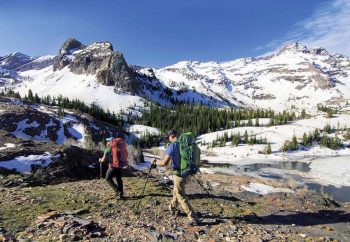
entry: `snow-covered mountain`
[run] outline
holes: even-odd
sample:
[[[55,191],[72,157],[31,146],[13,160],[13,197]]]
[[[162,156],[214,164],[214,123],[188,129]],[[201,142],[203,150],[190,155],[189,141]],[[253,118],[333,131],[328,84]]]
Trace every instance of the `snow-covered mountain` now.
[[[34,58],[20,53],[16,53],[0,58],[0,88],[11,87],[23,95],[27,94],[29,89],[41,96],[51,95],[56,96],[60,94],[72,98],[77,98],[88,103],[96,103],[103,107],[112,111],[116,111],[137,105],[142,105],[145,99],[158,102],[164,105],[180,101],[196,102],[216,107],[233,106],[239,106],[269,108],[276,110],[291,109],[315,109],[318,103],[331,104],[343,108],[348,105],[350,98],[350,59],[340,54],[331,55],[323,48],[310,49],[298,43],[287,45],[274,54],[256,58],[248,58],[225,62],[209,62],[187,61],[180,62],[174,65],[161,68],[147,68],[128,65],[121,52],[114,51],[111,42],[98,42],[87,46],[74,39],[68,39],[63,45],[56,56],[49,56]]]
[[[290,109],[294,107],[299,109],[304,108],[308,109],[313,108],[319,103],[326,103],[344,106],[350,97],[350,59],[342,55],[331,55],[324,49],[310,49],[298,43],[294,43],[286,46],[273,55],[256,58],[248,58],[225,62],[209,62],[187,61],[180,62],[174,65],[158,69],[153,69],[154,75],[165,85],[175,90],[193,90],[204,95],[220,101],[236,105],[240,105],[253,107],[272,108],[276,110]],[[139,71],[146,73],[147,69]]]
[[[54,56],[50,56],[50,55],[38,57],[34,58],[19,52],[16,52],[0,58],[0,86],[6,86],[11,85],[26,79],[27,78],[19,73],[29,70],[38,70],[44,68],[53,64]]]

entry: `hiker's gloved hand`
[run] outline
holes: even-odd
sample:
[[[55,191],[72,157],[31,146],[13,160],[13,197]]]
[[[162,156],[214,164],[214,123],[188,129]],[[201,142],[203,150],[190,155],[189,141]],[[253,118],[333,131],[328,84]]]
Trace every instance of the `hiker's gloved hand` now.
[[[156,169],[157,167],[157,166],[155,158],[152,162],[151,167],[152,169]]]

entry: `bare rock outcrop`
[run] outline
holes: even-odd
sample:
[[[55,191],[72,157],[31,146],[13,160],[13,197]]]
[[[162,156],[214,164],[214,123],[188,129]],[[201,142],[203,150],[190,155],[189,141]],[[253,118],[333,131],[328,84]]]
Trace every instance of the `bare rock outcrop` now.
[[[70,38],[65,42],[60,51],[53,66],[54,70],[60,70],[67,66],[70,70],[72,72],[76,74],[96,75],[97,81],[104,85],[114,86],[116,90],[120,90],[133,93],[139,93],[138,86],[138,81],[132,70],[128,65],[122,53],[118,51],[114,51],[111,42],[98,42],[88,46],[83,45],[78,41],[72,38]]]

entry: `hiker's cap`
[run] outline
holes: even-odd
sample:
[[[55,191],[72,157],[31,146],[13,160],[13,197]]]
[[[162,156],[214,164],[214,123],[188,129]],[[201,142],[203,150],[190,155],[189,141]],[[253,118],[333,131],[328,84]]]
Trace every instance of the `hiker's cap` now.
[[[173,129],[169,130],[166,134],[165,139],[168,139],[170,135],[174,135],[177,136],[178,134],[176,129]]]
[[[105,139],[107,140],[105,141],[109,142],[113,140],[114,138],[115,137],[110,137]]]

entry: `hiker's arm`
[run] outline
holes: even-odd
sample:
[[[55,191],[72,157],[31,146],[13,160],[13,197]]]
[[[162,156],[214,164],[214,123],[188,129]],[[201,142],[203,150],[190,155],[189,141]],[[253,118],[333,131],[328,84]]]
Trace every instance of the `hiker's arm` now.
[[[106,156],[104,154],[103,157],[98,160],[102,163],[105,162],[106,158]]]
[[[156,160],[156,165],[159,166],[164,166],[168,165],[169,161],[170,163],[171,157],[169,155],[165,155],[164,159],[162,160]]]
[[[107,154],[108,156],[111,151],[109,147],[107,147],[104,152],[104,153],[103,157],[98,160],[101,162],[105,162],[106,160]]]

